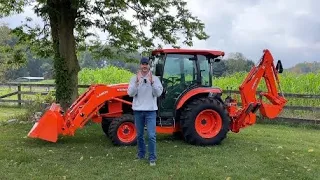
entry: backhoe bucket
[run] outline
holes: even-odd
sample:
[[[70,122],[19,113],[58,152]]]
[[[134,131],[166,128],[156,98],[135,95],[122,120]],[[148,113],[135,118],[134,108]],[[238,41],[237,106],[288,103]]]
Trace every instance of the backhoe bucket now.
[[[59,134],[62,129],[63,124],[64,120],[63,115],[59,112],[61,112],[61,107],[57,104],[53,103],[51,106],[38,121],[38,122],[35,123],[33,127],[28,134],[28,137],[35,138],[37,138],[52,142],[56,142]]]
[[[273,119],[277,117],[282,112],[283,106],[278,105],[262,104],[260,108],[260,113],[265,117],[270,118],[268,119]]]

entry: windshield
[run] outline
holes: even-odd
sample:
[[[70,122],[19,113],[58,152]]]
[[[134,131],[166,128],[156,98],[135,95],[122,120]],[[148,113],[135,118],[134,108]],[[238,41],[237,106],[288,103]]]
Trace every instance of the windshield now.
[[[156,57],[155,58],[151,63],[151,69],[154,74],[155,74],[156,68],[155,69],[156,64],[160,64],[164,65],[163,76],[163,82],[170,83],[171,85],[180,84],[190,85],[191,84],[195,84],[196,82],[197,77],[198,73],[197,68],[196,61],[189,59],[195,57],[194,55],[180,54],[167,54],[165,62],[164,60],[165,56],[163,55]],[[210,85],[209,84],[209,77],[210,79],[209,73],[210,67],[208,61],[206,57],[202,55],[197,55],[198,62],[199,64],[199,68],[201,72],[201,85],[206,86]]]
[[[173,54],[168,54],[166,58],[166,60],[164,68],[164,73],[165,71],[163,78],[168,82],[172,84],[179,84],[179,83],[187,85],[195,83],[196,77],[196,68],[195,61],[189,60],[189,58],[193,58],[195,56],[191,55]]]

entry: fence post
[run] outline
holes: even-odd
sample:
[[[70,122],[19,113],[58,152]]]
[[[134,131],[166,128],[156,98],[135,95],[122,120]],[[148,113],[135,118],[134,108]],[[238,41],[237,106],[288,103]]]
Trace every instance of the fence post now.
[[[18,99],[18,104],[20,108],[21,106],[21,86],[19,83],[18,88],[18,95],[17,93]]]

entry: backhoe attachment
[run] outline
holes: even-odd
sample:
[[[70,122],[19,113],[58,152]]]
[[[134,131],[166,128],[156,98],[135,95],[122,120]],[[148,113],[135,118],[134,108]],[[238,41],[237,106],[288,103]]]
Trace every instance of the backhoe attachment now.
[[[73,136],[77,128],[82,128],[90,119],[96,122],[101,122],[102,117],[99,113],[99,109],[107,102],[108,102],[109,113],[102,115],[106,117],[110,116],[114,117],[118,117],[122,115],[122,103],[132,104],[131,102],[125,101],[120,98],[127,95],[127,84],[117,84],[108,86],[104,85],[93,85],[89,87],[87,91],[80,96],[69,108],[65,113],[63,111],[59,104],[53,103],[50,107],[39,120],[35,123],[33,127],[28,134],[28,137],[41,139],[52,142],[56,142],[59,135],[69,135]]]
[[[276,68],[274,65],[274,60],[269,50],[264,50],[263,55],[258,65],[253,67],[239,88],[241,97],[242,108],[237,108],[237,101],[228,96],[227,100],[228,108],[232,121],[230,130],[234,132],[239,132],[240,128],[246,127],[246,126],[254,124],[256,121],[256,111],[259,110],[262,116],[272,119],[278,116],[281,112],[287,101],[283,95],[283,93],[279,94],[278,91],[278,86],[281,92],[280,82],[279,82],[278,73],[282,73],[283,69],[280,59],[278,62]],[[257,88],[260,82],[261,78],[264,78],[268,92],[260,92],[260,97],[257,101],[256,95]],[[269,103],[263,102],[262,97],[266,98],[271,102]]]

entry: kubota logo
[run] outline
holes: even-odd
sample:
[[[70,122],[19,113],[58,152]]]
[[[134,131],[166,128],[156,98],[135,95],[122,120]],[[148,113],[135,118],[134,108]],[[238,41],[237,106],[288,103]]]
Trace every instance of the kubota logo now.
[[[104,91],[97,96],[99,97],[107,93],[108,93],[108,91]]]

